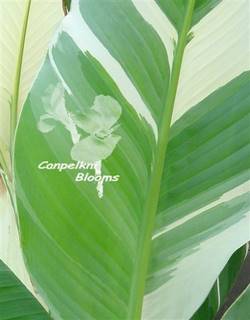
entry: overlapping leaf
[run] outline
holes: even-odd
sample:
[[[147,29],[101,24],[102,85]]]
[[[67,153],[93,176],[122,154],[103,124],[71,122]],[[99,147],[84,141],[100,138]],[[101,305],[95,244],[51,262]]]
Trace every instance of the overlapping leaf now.
[[[250,300],[250,294],[249,285],[240,296],[234,303],[226,312],[222,318],[224,320],[230,320],[239,319],[246,320],[249,318],[250,314],[249,306]]]
[[[63,15],[60,0],[43,1],[33,0],[16,0],[14,1],[0,1],[0,21],[1,25],[0,40],[0,147],[0,165],[4,162],[10,180],[12,180],[11,175],[10,152],[12,148],[10,144],[10,109],[16,107],[19,114],[39,68],[45,56],[49,41],[55,29]],[[0,201],[0,256],[3,261],[9,265],[22,280],[31,288],[31,285],[24,265],[17,232],[17,227],[12,207],[1,180]]]
[[[134,305],[143,298],[142,286],[146,283],[143,313],[144,319],[189,319],[204,300],[232,253],[249,240],[249,196],[248,192],[249,165],[247,161],[250,151],[246,133],[249,120],[249,72],[234,75],[219,88],[185,110],[182,116],[172,125],[164,172],[161,182],[161,190],[152,243],[143,243],[149,221],[145,203],[152,196],[149,192],[153,172],[157,172],[155,165],[157,136],[165,122],[162,116],[166,106],[171,107],[177,87],[181,64],[181,50],[191,40],[187,26],[181,27],[176,19],[180,36],[174,56],[174,65],[169,67],[167,53],[155,25],[148,24],[144,15],[135,2],[97,1],[72,1],[71,9],[62,26],[26,102],[17,133],[15,152],[16,189],[23,249],[33,280],[55,319],[83,318],[88,319],[132,319],[138,315]],[[76,182],[76,171],[38,170],[38,164],[45,160],[52,163],[69,162],[80,159],[97,161],[102,175],[120,175],[119,181],[105,183],[103,198],[98,197],[99,184],[93,182]],[[217,1],[197,2],[192,15],[192,0],[183,8],[184,20],[195,23],[214,7]],[[59,87],[61,91],[59,100],[63,108],[64,121],[48,108]],[[140,258],[153,245],[147,279],[140,274]],[[160,14],[160,8],[145,1],[145,10],[151,9],[155,15]],[[98,97],[105,97],[109,102],[96,110]],[[109,150],[102,146],[95,149],[98,138],[108,142]],[[96,175],[91,169],[87,174]],[[113,140],[118,135],[120,140]]]
[[[25,320],[46,320],[50,319],[48,314],[36,300],[35,298],[15,276],[7,266],[0,260],[0,320],[10,320],[14,319]]]

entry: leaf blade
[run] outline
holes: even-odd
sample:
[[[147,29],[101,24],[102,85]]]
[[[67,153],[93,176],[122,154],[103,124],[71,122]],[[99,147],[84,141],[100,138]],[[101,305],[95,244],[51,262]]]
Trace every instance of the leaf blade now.
[[[10,319],[24,319],[45,320],[50,319],[49,315],[46,312],[34,297],[14,275],[2,261],[0,261],[0,318],[1,320]]]
[[[250,296],[249,285],[245,290],[235,302],[226,312],[222,318],[223,320],[240,319],[245,320],[249,318],[250,314],[249,306]]]

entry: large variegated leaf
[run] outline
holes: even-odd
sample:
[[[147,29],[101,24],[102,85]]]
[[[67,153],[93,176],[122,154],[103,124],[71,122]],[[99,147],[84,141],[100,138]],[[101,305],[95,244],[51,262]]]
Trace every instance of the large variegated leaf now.
[[[10,167],[10,118],[10,109],[16,115],[20,111],[29,90],[36,74],[46,53],[48,42],[51,37],[63,14],[61,7],[61,0],[49,0],[45,1],[35,0],[16,0],[12,1],[0,1],[0,22],[1,26],[0,39],[0,146],[0,150],[8,167]],[[2,182],[0,179],[0,256],[3,261],[8,264],[21,279],[31,288],[30,282],[24,266],[19,243],[16,224],[13,209],[7,196],[2,187]],[[2,165],[2,160],[0,154],[0,168]]]
[[[139,319],[142,315],[146,319],[190,319],[202,303],[233,252],[249,240],[249,160],[250,150],[247,132],[249,122],[250,86],[247,1],[192,1],[168,1],[177,7],[183,23],[176,30],[171,24],[175,19],[171,12],[153,1],[130,1],[76,0],[71,2],[70,10],[52,43],[46,59],[26,101],[17,132],[15,148],[15,179],[22,245],[32,279],[55,319]],[[74,162],[94,161],[91,168],[74,169]],[[238,34],[244,24],[243,32]]]

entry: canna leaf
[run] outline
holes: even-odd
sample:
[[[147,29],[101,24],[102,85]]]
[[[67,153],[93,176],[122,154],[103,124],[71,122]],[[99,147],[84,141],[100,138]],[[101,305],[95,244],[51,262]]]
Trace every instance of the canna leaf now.
[[[199,4],[192,0],[183,2],[183,10],[178,5],[183,23],[176,31],[158,5],[152,1],[83,1],[72,1],[70,10],[50,47],[47,57],[31,90],[25,104],[17,131],[15,147],[15,180],[22,246],[31,278],[54,318],[59,319],[190,319],[204,301],[232,254],[249,240],[249,143],[247,133],[249,121],[249,95],[250,75],[246,27],[241,37],[234,37],[240,25],[247,22],[246,2],[241,0],[234,4],[225,0],[213,8],[206,9],[192,29]],[[44,101],[51,101],[58,87],[63,87],[60,94],[65,114],[72,120],[70,127],[61,121],[48,133],[38,131],[37,124],[47,111]],[[96,161],[98,165],[96,170],[74,171],[39,170],[41,161],[72,163],[73,160]],[[78,172],[86,175],[121,178],[113,182],[76,181]],[[112,103],[98,103],[101,98]],[[101,189],[104,196],[98,197]]]
[[[171,0],[167,1],[161,0],[156,0],[156,1],[163,11],[178,30],[180,30],[182,26],[182,22],[184,18],[186,10],[186,1],[184,0]],[[192,26],[196,24],[214,8],[223,0],[196,0],[195,2],[193,14],[192,19]]]
[[[208,296],[204,302],[191,319],[193,320],[205,318],[210,319],[214,319],[219,309],[224,303],[237,278],[248,253],[248,245],[245,245],[236,251],[229,260],[217,279]]]
[[[250,294],[249,285],[240,296],[234,303],[226,312],[222,318],[224,320],[229,320],[240,319],[245,320],[249,319],[250,313],[249,307],[250,303]]]
[[[0,21],[1,25],[0,40],[0,118],[0,168],[4,167],[5,174],[7,174],[9,180],[12,181],[11,162],[13,145],[11,145],[10,140],[13,142],[15,126],[16,121],[39,68],[46,54],[48,43],[63,15],[61,7],[61,0],[51,0],[47,1],[31,0],[16,0],[12,1],[0,1]],[[0,189],[0,258],[12,268],[15,272],[26,284],[30,289],[32,288],[24,265],[18,237],[16,222],[12,206],[6,192]]]
[[[1,59],[4,63],[0,65],[0,72],[1,76],[0,81],[1,117],[0,136],[2,140],[9,144],[9,136],[10,134],[9,121],[10,104],[15,103],[13,107],[20,111],[30,89],[32,83],[37,73],[37,69],[45,57],[47,45],[56,27],[62,18],[61,1],[57,0],[47,1],[16,0],[10,2],[6,1],[2,1],[0,5],[1,13],[1,25],[4,31],[0,33]],[[42,33],[37,31],[43,29]]]
[[[36,300],[28,290],[16,277],[6,265],[0,260],[0,320],[10,320],[14,319],[27,320],[46,320],[51,319],[47,313],[43,308]]]

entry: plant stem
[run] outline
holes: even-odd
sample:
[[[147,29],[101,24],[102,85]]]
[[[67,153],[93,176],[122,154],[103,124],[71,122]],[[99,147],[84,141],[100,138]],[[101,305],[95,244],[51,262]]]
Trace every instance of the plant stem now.
[[[21,75],[23,58],[24,52],[25,40],[27,31],[29,12],[30,12],[31,0],[26,0],[25,4],[24,15],[23,23],[21,33],[19,45],[18,55],[16,65],[16,69],[14,81],[13,92],[11,107],[10,114],[10,149],[12,152],[12,149],[15,133],[17,121],[18,108],[19,96],[19,91]]]
[[[139,240],[138,247],[139,255],[137,261],[133,284],[131,289],[130,308],[129,307],[130,313],[128,316],[128,320],[139,320],[141,316],[145,285],[151,249],[152,237],[159,198],[161,184],[161,180],[163,172],[169,136],[171,121],[178,84],[185,46],[186,46],[188,33],[190,29],[195,2],[195,0],[188,0],[186,12],[182,28],[180,32],[174,59],[172,72],[166,101],[161,124],[159,131],[159,136],[156,148],[154,164],[151,176],[151,180],[149,185],[148,196],[145,206],[145,213],[142,228],[143,232]]]
[[[70,9],[71,1],[72,0],[62,0],[62,5],[65,16],[67,15]]]
[[[64,0],[62,0],[62,7],[65,17],[68,13],[68,10],[66,1]]]

